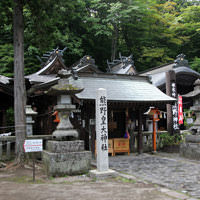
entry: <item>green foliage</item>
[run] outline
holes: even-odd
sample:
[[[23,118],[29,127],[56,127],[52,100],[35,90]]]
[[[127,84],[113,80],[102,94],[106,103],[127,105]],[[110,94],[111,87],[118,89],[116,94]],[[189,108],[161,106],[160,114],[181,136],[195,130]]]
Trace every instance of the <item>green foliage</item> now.
[[[43,1],[37,0],[32,1],[24,1],[24,19],[25,27],[24,31],[25,63],[25,74],[33,73],[40,68],[40,64],[36,57],[57,47],[61,48],[68,47],[64,55],[65,65],[69,66],[85,55],[90,55],[95,58],[97,64],[104,71],[106,67],[106,61],[117,56],[119,52],[126,56],[133,54],[136,67],[138,71],[170,62],[180,53],[184,53],[190,61],[193,69],[198,70],[200,47],[200,2],[196,0],[191,1],[183,0],[163,1],[165,0],[150,0],[146,1],[136,0],[108,0],[81,0],[77,1],[67,0],[47,0]],[[13,0],[0,0],[0,74],[8,76],[12,76],[13,70],[13,32],[12,24]]]
[[[0,46],[0,74],[2,74],[6,76],[11,77],[13,74],[13,69],[14,55],[13,48],[12,44],[3,44],[1,45]]]
[[[14,111],[13,107],[10,107],[10,108],[6,110],[6,114],[7,124],[9,126],[13,126],[14,124]],[[13,128],[8,129],[11,131],[12,131],[15,129]]]
[[[200,73],[200,58],[199,57],[195,57],[193,61],[191,63],[191,68],[196,71]]]
[[[161,142],[163,146],[173,145],[177,145],[181,143],[183,140],[182,136],[179,134],[170,135],[169,133],[164,133],[160,135]]]

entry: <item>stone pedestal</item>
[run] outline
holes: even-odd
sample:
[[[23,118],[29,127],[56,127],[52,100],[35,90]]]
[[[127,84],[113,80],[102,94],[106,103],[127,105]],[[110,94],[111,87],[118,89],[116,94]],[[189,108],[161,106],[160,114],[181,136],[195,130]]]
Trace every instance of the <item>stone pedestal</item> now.
[[[191,159],[200,160],[200,136],[198,135],[190,135],[186,136],[186,141],[180,145],[180,155],[187,158]]]
[[[46,172],[48,176],[57,176],[70,175],[86,173],[88,172],[90,168],[91,158],[91,152],[87,151],[84,151],[84,141],[78,140],[74,141],[48,141],[47,146],[47,151],[43,151],[42,156]]]

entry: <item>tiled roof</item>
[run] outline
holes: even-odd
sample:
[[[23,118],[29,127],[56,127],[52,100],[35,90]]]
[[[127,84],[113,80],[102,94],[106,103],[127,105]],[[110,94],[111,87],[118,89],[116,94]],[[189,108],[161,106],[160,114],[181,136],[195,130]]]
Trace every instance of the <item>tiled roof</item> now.
[[[161,91],[149,82],[146,77],[124,76],[118,76],[114,75],[112,78],[111,76],[105,77],[107,76],[99,77],[92,76],[84,77],[79,77],[79,79],[75,80],[71,77],[70,80],[71,84],[78,85],[76,86],[84,88],[84,90],[76,95],[79,99],[95,99],[96,97],[96,93],[98,88],[105,88],[107,91],[107,99],[111,101],[115,101],[136,102],[172,102],[176,99],[174,99],[168,96]]]

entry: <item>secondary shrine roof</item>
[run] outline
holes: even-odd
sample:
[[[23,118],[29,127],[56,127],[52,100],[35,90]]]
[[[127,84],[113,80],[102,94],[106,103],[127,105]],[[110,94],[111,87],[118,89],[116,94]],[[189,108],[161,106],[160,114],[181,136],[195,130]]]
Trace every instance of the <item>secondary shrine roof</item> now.
[[[179,83],[180,81],[182,85],[192,85],[195,80],[200,77],[200,74],[197,72],[188,67],[182,66],[176,68],[172,67],[175,65],[173,64],[168,64],[170,65],[163,66],[159,68],[152,69],[151,71],[146,71],[146,72],[139,74],[142,76],[150,76],[152,82],[155,86],[159,87],[165,84],[166,82],[166,72],[170,70],[174,70],[176,75],[177,75],[177,80]]]

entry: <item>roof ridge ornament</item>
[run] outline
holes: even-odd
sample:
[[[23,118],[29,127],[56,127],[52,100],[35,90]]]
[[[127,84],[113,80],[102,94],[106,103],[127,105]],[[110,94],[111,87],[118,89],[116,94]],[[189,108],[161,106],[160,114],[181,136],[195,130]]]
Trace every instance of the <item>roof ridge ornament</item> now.
[[[80,59],[80,65],[83,66],[86,64],[94,64],[95,66],[95,61],[90,55],[86,55]]]
[[[185,55],[182,53],[176,56],[176,60],[174,60],[174,63],[173,68],[181,67],[182,66],[183,68],[183,66],[188,67],[189,67],[188,60],[185,59]]]
[[[60,50],[58,46],[56,49],[54,49],[51,51],[44,53],[42,57],[41,58],[38,56],[36,56],[39,61],[41,62],[41,66],[43,66],[43,67],[47,65],[57,56],[59,56],[62,60],[64,62],[63,58],[62,58],[65,51],[66,51],[67,47],[63,48],[65,49]]]
[[[134,62],[133,57],[133,55],[132,54],[126,57],[127,56],[123,56],[122,57],[121,52],[119,52],[119,59],[116,59],[111,62],[110,63],[107,59],[107,72],[111,72],[112,74],[113,70],[112,68],[114,68],[116,66],[120,64],[121,64],[123,65],[119,68],[123,68],[124,69],[131,64],[135,70]]]
[[[70,67],[71,69],[72,67],[72,71],[73,70],[77,69],[76,70],[88,64],[90,64],[96,67],[95,63],[95,59],[91,58],[93,57],[89,55],[86,55],[84,56],[77,62]]]

